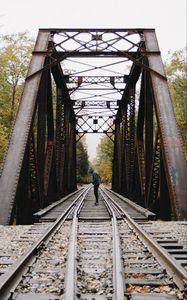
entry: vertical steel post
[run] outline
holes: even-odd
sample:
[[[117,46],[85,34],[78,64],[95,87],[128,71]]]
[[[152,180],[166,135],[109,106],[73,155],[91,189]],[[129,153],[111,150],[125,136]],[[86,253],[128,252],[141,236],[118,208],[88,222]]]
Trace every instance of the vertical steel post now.
[[[65,136],[66,138],[65,130],[66,132],[65,125],[65,106],[64,101],[62,88],[57,87],[57,95],[56,116],[56,160],[57,180],[57,187],[58,195],[60,198],[63,194],[64,190],[64,181],[63,183],[64,178],[64,174],[65,154]]]
[[[150,174],[151,169],[150,167],[152,163],[153,155],[153,105],[152,92],[151,94],[152,88],[149,73],[144,71],[143,75],[145,78],[144,82],[145,86],[144,90],[145,90],[144,98],[145,118],[145,207],[148,207],[148,195],[149,183],[151,176],[151,172]]]
[[[125,155],[126,147],[126,134],[125,136],[126,130],[125,132],[126,126],[126,110],[124,106],[122,107],[121,108],[121,192],[125,197],[127,194],[127,182],[126,165],[126,153]]]
[[[45,151],[45,155],[44,176],[44,188],[43,192],[44,196],[44,203],[45,207],[46,205],[51,203],[51,199],[53,199],[53,201],[57,198],[56,191],[57,193],[56,178],[55,158],[54,147],[54,121],[53,108],[52,87],[51,77],[50,70],[47,71],[48,74],[47,87],[47,138]]]
[[[9,148],[8,149],[0,180],[0,224],[9,224],[12,214],[18,182],[22,166],[23,159],[28,141],[29,134],[35,108],[36,98],[36,92],[38,88],[41,77],[41,73],[38,73],[34,76],[26,79],[25,85],[17,115],[16,121],[10,138]],[[29,67],[28,73],[27,75],[29,76],[43,67],[45,59],[45,54],[33,54]],[[35,47],[35,51],[44,51],[47,49],[50,32],[39,32],[36,43]]]
[[[38,111],[37,118],[38,116],[37,125],[37,158],[38,164],[39,178],[42,200],[41,206],[44,207],[44,201],[43,197],[44,191],[44,174],[45,154],[46,134],[46,120],[47,100],[47,72],[43,72],[40,83],[38,95],[37,97]]]
[[[120,125],[119,118],[115,120],[115,132],[114,147],[114,151],[113,168],[112,185],[112,189],[116,191],[116,192],[120,192],[121,184],[120,180],[119,180],[121,177],[121,165],[120,167],[121,162],[121,158],[120,143]]]
[[[167,83],[167,80],[163,78],[165,75],[164,69],[161,57],[159,54],[148,54],[147,55],[150,68],[162,75],[160,76],[155,73],[151,71],[150,74],[152,82],[155,102],[155,106],[157,117],[161,138],[161,145],[163,153],[163,158],[164,166],[171,204],[173,208],[174,218],[180,220],[186,219],[187,213],[187,207],[186,203],[187,195],[187,169],[183,151],[182,146],[179,130],[177,126]],[[159,51],[159,49],[155,33],[154,31],[144,31],[146,50],[149,51]]]

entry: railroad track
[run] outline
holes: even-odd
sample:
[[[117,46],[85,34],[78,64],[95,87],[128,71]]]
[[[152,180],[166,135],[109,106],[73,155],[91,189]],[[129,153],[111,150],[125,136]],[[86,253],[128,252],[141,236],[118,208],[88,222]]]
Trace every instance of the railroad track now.
[[[185,290],[186,273],[184,255],[179,261],[178,256],[172,256],[163,245],[168,243],[160,242],[158,230],[152,231],[155,215],[135,205],[129,201],[105,188],[100,187],[100,199],[98,207],[94,205],[93,187],[88,186],[56,203],[49,208],[39,212],[35,217],[39,223],[35,226],[45,224],[45,229],[37,240],[32,242],[27,251],[0,276],[0,299],[31,300],[56,300],[60,299],[67,300],[75,299],[90,300],[116,299],[135,300],[169,300],[186,299]],[[165,238],[169,239],[169,232]],[[173,243],[171,238],[169,245]],[[153,233],[157,232],[153,238]]]

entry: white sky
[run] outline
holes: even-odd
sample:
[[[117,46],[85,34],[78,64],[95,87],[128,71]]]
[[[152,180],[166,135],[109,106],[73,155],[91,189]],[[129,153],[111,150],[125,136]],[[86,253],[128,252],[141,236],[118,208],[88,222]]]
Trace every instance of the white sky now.
[[[127,0],[76,0],[60,0],[55,0],[51,1],[45,0],[0,0],[0,34],[9,34],[13,32],[22,32],[26,30],[35,38],[39,28],[155,28],[159,45],[163,59],[164,60],[169,50],[173,51],[183,49],[186,45],[186,0]],[[91,158],[95,155],[98,138],[91,134],[87,140],[89,141],[88,148],[88,152]]]

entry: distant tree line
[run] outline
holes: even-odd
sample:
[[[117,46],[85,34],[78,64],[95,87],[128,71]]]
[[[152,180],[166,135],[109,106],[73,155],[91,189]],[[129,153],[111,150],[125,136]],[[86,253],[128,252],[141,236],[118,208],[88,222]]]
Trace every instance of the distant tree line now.
[[[113,155],[113,151],[114,145],[113,141],[107,136],[105,135],[104,134],[100,140],[100,142],[97,147],[97,156],[93,163],[94,166],[97,170],[101,176],[102,182],[106,184],[110,184],[111,183],[112,175],[112,171]]]
[[[77,143],[76,149],[77,165],[77,182],[80,183],[88,183],[89,181],[89,177],[88,172],[90,161],[89,163],[87,148],[85,137],[82,137]]]

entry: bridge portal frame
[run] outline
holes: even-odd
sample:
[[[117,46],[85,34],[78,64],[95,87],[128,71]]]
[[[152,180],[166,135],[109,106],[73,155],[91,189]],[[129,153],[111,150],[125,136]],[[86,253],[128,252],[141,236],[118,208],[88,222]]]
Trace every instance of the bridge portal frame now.
[[[154,29],[58,29],[40,29],[32,56],[22,96],[6,154],[0,180],[0,224],[11,224],[15,217],[18,224],[27,224],[32,222],[33,212],[58,199],[68,193],[76,190],[76,134],[85,134],[83,123],[80,127],[76,125],[77,120],[81,118],[77,111],[77,99],[71,98],[71,94],[82,88],[82,93],[85,88],[82,84],[92,81],[90,74],[83,74],[77,77],[77,73],[65,75],[62,67],[61,62],[70,57],[83,59],[92,57],[97,58],[124,58],[132,63],[129,74],[123,74],[115,78],[114,74],[108,77],[95,75],[94,84],[109,82],[111,86],[103,89],[114,89],[122,98],[104,102],[111,114],[106,117],[105,127],[100,125],[99,129],[108,135],[114,142],[113,178],[112,185],[113,189],[157,213],[161,218],[168,219],[182,220],[187,218],[186,200],[187,196],[186,180],[187,176],[186,165],[179,132],[174,114],[162,60]],[[91,131],[98,132],[96,120],[104,119],[103,106],[98,106],[101,111],[100,116],[94,112],[90,119],[94,120],[93,127],[89,125]],[[80,45],[71,50],[64,46],[67,41],[75,42]],[[120,42],[125,42],[132,44],[129,49],[120,49]],[[138,80],[140,84],[140,93],[138,101],[138,110],[136,109],[137,99],[136,91]],[[137,43],[129,39],[132,34],[139,35],[140,39]],[[81,100],[82,105],[81,110],[88,109],[89,101]],[[57,34],[64,40],[59,43],[52,38]],[[117,88],[117,83],[120,79],[126,85],[122,88]],[[52,77],[55,83],[55,108],[53,103],[54,91],[52,83]],[[114,119],[114,125],[108,124],[108,118]],[[87,40],[81,40],[82,33],[87,35]],[[76,84],[73,88],[67,82]],[[92,69],[98,69],[97,65]],[[97,88],[93,86],[92,91]]]

